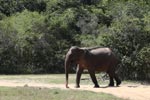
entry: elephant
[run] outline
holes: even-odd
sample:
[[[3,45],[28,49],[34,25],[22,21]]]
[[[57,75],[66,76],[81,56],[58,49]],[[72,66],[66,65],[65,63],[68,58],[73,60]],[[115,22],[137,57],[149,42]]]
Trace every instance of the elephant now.
[[[119,86],[121,83],[121,81],[119,77],[116,72],[117,66],[119,61],[115,54],[113,53],[111,49],[107,47],[103,47],[87,48],[81,48],[77,46],[72,46],[67,53],[65,57],[65,70],[66,84],[66,88],[69,88],[68,83],[68,76],[69,78],[68,72],[71,65],[73,63],[77,65],[76,76],[76,88],[80,88],[80,82],[81,74],[82,74],[84,69],[87,69],[89,73],[93,83],[94,83],[94,87],[97,88],[99,87],[99,85],[96,78],[95,73],[96,72],[106,72],[109,76],[109,81],[110,81],[108,86],[114,86],[114,78],[116,82],[116,86]]]

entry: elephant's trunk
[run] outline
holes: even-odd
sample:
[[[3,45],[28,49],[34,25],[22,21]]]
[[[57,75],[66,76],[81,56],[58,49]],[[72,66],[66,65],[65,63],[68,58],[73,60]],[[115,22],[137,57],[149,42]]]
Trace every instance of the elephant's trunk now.
[[[68,84],[68,80],[69,76],[68,75],[70,63],[70,59],[69,56],[66,56],[65,63],[65,68],[66,80],[66,88],[69,88]]]

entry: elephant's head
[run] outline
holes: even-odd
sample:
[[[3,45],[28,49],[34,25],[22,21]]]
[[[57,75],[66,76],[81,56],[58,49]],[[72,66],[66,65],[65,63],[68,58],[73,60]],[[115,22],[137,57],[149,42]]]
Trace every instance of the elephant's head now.
[[[82,59],[81,57],[85,54],[85,49],[82,49],[78,47],[74,46],[70,48],[66,55],[65,62],[65,67],[66,81],[66,88],[70,88],[68,86],[68,75],[69,67],[71,64],[72,63],[78,64],[81,58]]]

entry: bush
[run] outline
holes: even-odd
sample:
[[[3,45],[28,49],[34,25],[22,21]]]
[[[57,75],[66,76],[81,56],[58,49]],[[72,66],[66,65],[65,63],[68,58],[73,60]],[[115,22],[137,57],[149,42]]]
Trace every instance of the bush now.
[[[139,52],[137,55],[137,60],[139,64],[135,67],[137,67],[136,71],[137,69],[137,75],[138,79],[143,80],[149,80],[150,78],[150,73],[149,75],[150,71],[150,59],[149,61],[150,57],[150,46],[146,46],[148,47],[143,47]]]
[[[123,76],[121,77],[128,79],[143,79],[147,77],[142,77],[148,75],[148,73],[139,73],[139,69],[142,72],[144,72],[148,69],[141,69],[139,68],[142,68],[141,63],[138,59],[137,56],[142,49],[143,48],[147,47],[147,45],[149,45],[150,40],[146,37],[150,37],[150,35],[148,31],[145,31],[145,27],[148,25],[142,21],[144,17],[143,15],[146,13],[145,10],[147,11],[150,9],[145,6],[145,8],[140,6],[140,4],[135,2],[136,3],[131,4],[129,1],[125,7],[125,9],[121,11],[124,11],[124,13],[120,14],[115,14],[120,16],[116,17],[115,16],[111,27],[110,28],[112,34],[113,32],[113,36],[107,38],[111,38],[108,40],[111,40],[110,45],[108,41],[107,44],[106,42],[107,46],[112,46],[112,48],[115,48],[120,55],[120,57],[122,60],[122,67],[121,65]],[[145,64],[145,68],[148,68],[149,65],[148,62],[146,66]],[[131,12],[134,11],[134,13]],[[127,9],[126,7],[127,5]],[[120,13],[119,11],[118,13]],[[133,5],[135,6],[132,6]]]
[[[25,9],[22,13],[18,13],[10,17],[8,17],[0,22],[0,27],[2,35],[1,41],[2,45],[1,50],[1,62],[2,62],[0,66],[1,68],[0,73],[53,73],[57,73],[64,72],[63,67],[64,61],[64,57],[66,50],[71,43],[75,43],[74,39],[72,35],[76,32],[75,30],[71,30],[73,21],[74,21],[74,16],[72,10],[69,10],[69,9],[60,16],[56,17],[55,14],[51,14],[49,18],[49,16],[42,16],[44,15],[37,13],[39,12],[31,12]],[[71,38],[72,42],[69,42]],[[68,23],[64,22],[68,21]],[[69,13],[72,12],[72,14]]]
[[[40,40],[42,35],[41,33],[35,33],[34,30],[34,26],[40,24],[44,21],[44,17],[35,12],[31,13],[26,10],[25,11],[20,14],[21,13],[18,13],[15,15],[11,17],[3,19],[0,23],[1,35],[1,67],[3,67],[3,70],[1,70],[1,73],[23,73],[30,69],[31,69],[28,65],[32,65],[31,61],[32,63],[31,57],[32,59],[32,54],[34,51],[34,47],[36,42]],[[25,66],[27,67],[24,67]],[[27,68],[28,67],[30,68]]]
[[[148,44],[149,46],[150,41],[148,37],[150,37],[149,24],[149,13],[147,13],[150,9],[146,6],[142,6],[140,3],[131,1],[133,2],[131,4],[130,0],[129,2],[120,2],[114,3],[106,13],[107,15],[112,16],[111,26],[107,27],[104,24],[97,28],[96,29],[100,31],[99,34],[93,35],[86,35],[80,36],[81,42],[83,46],[87,46],[96,45],[101,47],[106,46],[112,48],[113,50],[117,55],[121,62],[120,66],[119,71],[120,76],[124,79],[140,79],[140,80],[144,79],[148,80],[149,78],[149,64],[150,63],[146,62],[147,57],[143,54],[145,53],[149,54],[149,50],[147,46]]]
[[[46,9],[46,1],[44,0],[1,0],[0,3],[0,12],[7,16],[11,16],[13,14],[17,12],[21,12],[26,9],[31,10],[29,11],[33,11],[44,12]]]

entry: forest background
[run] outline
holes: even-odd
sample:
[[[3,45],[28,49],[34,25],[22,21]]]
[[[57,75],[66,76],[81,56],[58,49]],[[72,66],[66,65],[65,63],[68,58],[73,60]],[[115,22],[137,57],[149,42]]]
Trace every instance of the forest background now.
[[[143,80],[150,80],[150,0],[0,0],[0,74],[36,74],[59,73],[64,73],[64,61],[65,55],[69,48],[74,45],[82,47],[110,47],[117,55],[121,62],[119,65],[118,73],[119,73],[122,79]]]

